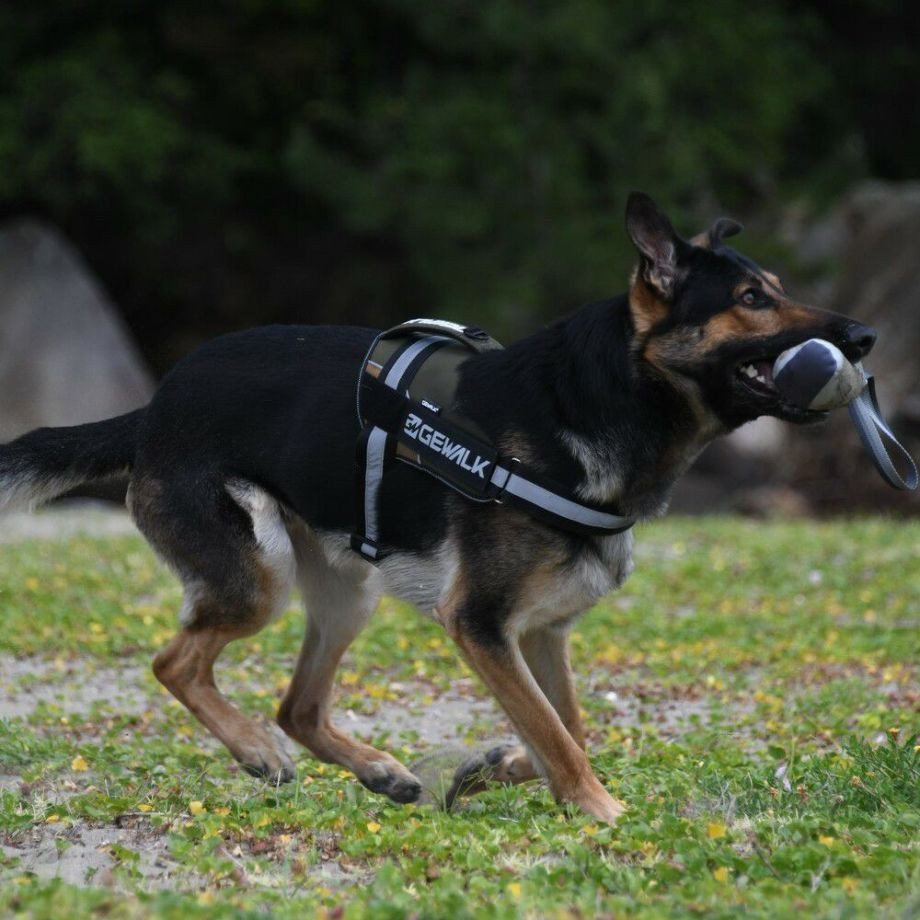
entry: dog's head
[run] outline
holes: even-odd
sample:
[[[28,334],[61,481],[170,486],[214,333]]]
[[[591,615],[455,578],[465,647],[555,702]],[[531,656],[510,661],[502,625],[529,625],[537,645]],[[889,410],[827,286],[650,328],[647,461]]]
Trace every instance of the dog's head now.
[[[626,219],[627,230],[641,257],[629,290],[629,305],[635,331],[633,356],[648,371],[684,394],[698,410],[715,418],[730,429],[762,415],[772,415],[788,421],[802,423],[822,418],[824,414],[799,408],[783,400],[771,381],[774,359],[784,350],[813,337],[833,342],[851,362],[867,355],[875,340],[875,331],[845,316],[799,303],[789,297],[778,278],[723,242],[742,228],[730,219],[720,218],[709,231],[687,241],[677,235],[668,219],[645,194],[633,193],[628,200]]]

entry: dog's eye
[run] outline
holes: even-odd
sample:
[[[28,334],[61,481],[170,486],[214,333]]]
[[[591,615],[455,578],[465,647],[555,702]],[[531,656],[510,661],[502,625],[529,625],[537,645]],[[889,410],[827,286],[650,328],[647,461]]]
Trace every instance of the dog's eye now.
[[[746,306],[753,306],[758,302],[759,296],[759,291],[754,288],[749,288],[743,292],[740,298],[741,303]]]

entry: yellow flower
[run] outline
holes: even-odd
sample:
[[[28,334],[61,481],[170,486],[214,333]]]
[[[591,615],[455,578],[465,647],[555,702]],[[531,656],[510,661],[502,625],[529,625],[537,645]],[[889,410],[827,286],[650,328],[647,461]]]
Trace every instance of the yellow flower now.
[[[374,834],[378,833],[381,829],[381,825],[375,821],[371,821],[366,824],[366,828],[370,833]]]
[[[707,828],[707,834],[710,839],[716,839],[724,837],[726,834],[726,826],[720,823],[710,823]]]
[[[60,821],[60,816],[55,814],[51,814],[45,818],[46,823],[56,823]]]
[[[152,805],[145,803],[137,805],[138,811],[145,813],[152,811]]]
[[[581,829],[586,836],[592,837],[598,833],[598,827],[594,825],[588,825]]]
[[[201,801],[196,800],[189,802],[188,807],[189,812],[193,817],[208,811]]]
[[[77,755],[71,762],[71,769],[78,772],[84,772],[88,770],[88,765],[86,760],[81,755]]]
[[[214,809],[214,813],[220,816],[225,816],[229,815],[230,811],[229,807],[223,806],[225,807],[219,807]]]
[[[848,894],[852,894],[858,886],[858,880],[849,876],[841,878],[841,885]]]
[[[729,871],[728,867],[723,866],[713,870],[713,876],[715,880],[721,883],[726,883],[729,879]]]
[[[828,847],[832,847],[835,842],[835,838],[829,836],[819,835],[818,842],[822,845]]]
[[[517,882],[513,882],[508,884],[507,888],[510,893],[515,900],[519,900],[521,895],[521,884]]]

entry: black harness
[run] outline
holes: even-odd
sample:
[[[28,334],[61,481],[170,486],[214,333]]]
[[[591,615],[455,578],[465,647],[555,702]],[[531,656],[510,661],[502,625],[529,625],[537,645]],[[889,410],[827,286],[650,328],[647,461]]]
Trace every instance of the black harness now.
[[[635,522],[618,514],[608,506],[586,503],[570,489],[519,462],[517,458],[503,456],[476,424],[453,410],[461,365],[474,354],[503,348],[483,330],[439,320],[414,319],[377,335],[358,372],[357,412],[361,430],[357,445],[357,528],[351,539],[351,547],[369,561],[378,562],[387,554],[380,545],[379,493],[385,471],[395,461],[404,462],[433,476],[474,502],[505,504],[517,507],[550,526],[584,535],[610,535],[628,530]]]

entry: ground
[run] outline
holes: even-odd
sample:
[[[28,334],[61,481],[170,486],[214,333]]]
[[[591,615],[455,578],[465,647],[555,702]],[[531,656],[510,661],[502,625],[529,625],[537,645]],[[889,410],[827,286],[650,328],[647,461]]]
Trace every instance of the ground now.
[[[94,536],[80,535],[79,518],[51,516],[29,525],[3,523],[0,564],[0,912],[35,917],[343,916],[349,917],[674,916],[791,916],[913,916],[920,912],[920,638],[920,525],[881,521],[767,523],[722,519],[674,519],[637,528],[639,565],[624,589],[587,614],[575,634],[574,654],[596,771],[629,811],[616,827],[605,827],[558,807],[540,786],[495,788],[450,815],[429,806],[399,806],[363,790],[347,773],[298,753],[298,780],[278,788],[251,778],[154,682],[148,662],[175,630],[179,587],[119,519],[100,518]],[[388,599],[343,664],[337,712],[342,727],[387,748],[408,763],[428,753],[424,776],[468,747],[508,736],[511,730],[436,626]],[[229,648],[217,680],[244,709],[270,719],[286,684],[304,627],[294,603],[284,617],[257,637]]]

